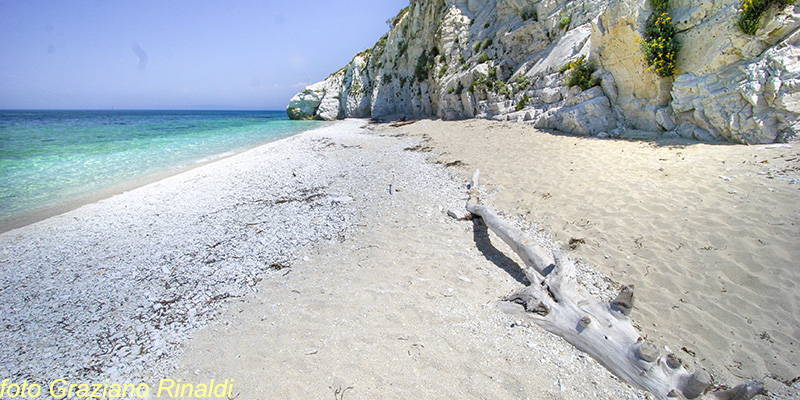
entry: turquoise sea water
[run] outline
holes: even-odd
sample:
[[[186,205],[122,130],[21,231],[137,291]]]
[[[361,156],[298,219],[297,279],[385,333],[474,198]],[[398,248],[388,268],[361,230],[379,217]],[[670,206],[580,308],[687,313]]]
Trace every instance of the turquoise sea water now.
[[[227,155],[283,138],[320,126],[325,123],[313,121],[289,121],[283,111],[0,111],[0,220],[45,208],[121,184]]]

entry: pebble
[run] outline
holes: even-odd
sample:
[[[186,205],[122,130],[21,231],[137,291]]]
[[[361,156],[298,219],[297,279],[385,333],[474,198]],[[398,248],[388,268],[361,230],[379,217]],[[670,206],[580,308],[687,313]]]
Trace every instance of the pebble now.
[[[300,255],[303,247],[327,240],[340,240],[355,233],[365,208],[360,204],[384,202],[387,214],[396,207],[397,197],[386,197],[383,183],[390,179],[421,188],[417,192],[406,186],[405,191],[430,197],[430,203],[441,201],[445,209],[463,207],[461,188],[441,183],[453,179],[444,167],[425,162],[427,154],[403,150],[419,143],[418,137],[382,137],[360,129],[364,121],[343,121],[254,149],[79,209],[72,212],[0,235],[0,326],[9,326],[0,337],[0,362],[11,381],[102,381],[112,376],[119,381],[138,382],[169,375],[181,346],[197,329],[218,318],[218,308],[228,300],[252,293],[258,282],[274,275],[279,279],[291,271],[291,260],[311,261],[310,257]],[[379,143],[375,146],[341,148],[319,146],[324,139],[349,143]],[[391,161],[395,171],[373,167]],[[27,321],[22,330],[17,321]]]

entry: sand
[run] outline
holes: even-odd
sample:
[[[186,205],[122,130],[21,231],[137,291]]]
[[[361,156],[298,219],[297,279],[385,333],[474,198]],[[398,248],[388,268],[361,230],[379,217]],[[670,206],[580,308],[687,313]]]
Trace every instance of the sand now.
[[[581,262],[595,293],[606,294],[623,283],[634,283],[638,289],[634,319],[647,337],[694,365],[708,369],[719,383],[737,384],[750,379],[764,380],[773,398],[796,398],[798,318],[792,311],[798,309],[798,234],[798,151],[795,147],[740,146],[585,139],[540,132],[521,125],[476,120],[456,122],[424,121],[400,128],[381,128],[380,133],[425,137],[426,143],[413,149],[429,152],[433,161],[451,167],[463,185],[474,168],[480,167],[488,201],[510,217],[519,216],[538,234],[551,236]],[[628,398],[648,395],[622,389],[590,359],[541,329],[498,312],[497,299],[521,286],[510,250],[476,226],[442,217],[444,199],[426,196],[425,188],[403,186],[403,200],[392,213],[381,212],[383,205],[371,204],[369,221],[355,239],[340,246],[312,248],[283,280],[265,282],[257,296],[229,305],[224,322],[198,333],[179,362],[179,373],[186,381],[234,377],[243,396],[294,398],[346,395],[351,398]]]
[[[548,248],[562,247],[579,261],[579,278],[598,298],[609,299],[622,284],[636,284],[634,319],[648,338],[679,353],[689,364],[706,367],[720,382],[733,384],[762,378],[776,399],[797,398],[799,323],[798,319],[799,229],[798,147],[741,146],[636,142],[579,138],[536,131],[524,125],[474,120],[457,122],[423,121],[399,128],[350,120],[268,145],[1,235],[4,303],[0,375],[47,380],[61,374],[77,381],[112,379],[150,382],[154,393],[160,377],[197,385],[230,380],[234,398],[421,398],[640,399],[653,397],[633,389],[563,340],[498,307],[500,298],[524,286],[511,251],[479,222],[453,220],[446,211],[463,209],[466,181],[475,168],[482,169],[483,198]],[[92,356],[105,337],[116,340],[109,356]],[[24,311],[36,321],[11,324]],[[142,335],[126,342],[127,327]],[[97,370],[85,367],[87,360],[100,363]],[[128,325],[129,313],[141,319]],[[119,334],[102,332],[107,325]]]
[[[698,360],[722,382],[762,378],[773,392],[797,381],[800,359],[800,263],[800,145],[762,146],[711,145],[688,142],[649,142],[593,139],[543,133],[521,125],[477,120],[451,123],[423,121],[403,129],[410,134],[423,135],[442,163],[463,162],[459,168],[464,178],[475,168],[481,168],[481,182],[497,190],[495,206],[511,214],[521,214],[552,234],[572,255],[596,267],[617,282],[635,284],[637,301],[633,316],[648,337],[676,351],[684,348],[697,355]]]
[[[201,331],[187,344],[175,375],[186,382],[233,379],[242,398],[330,398],[373,399],[427,398],[636,399],[645,398],[564,341],[517,317],[505,314],[497,307],[498,299],[523,286],[515,264],[504,255],[511,251],[490,237],[480,225],[447,217],[447,210],[464,208],[464,184],[441,165],[420,162],[430,154],[418,151],[420,145],[405,138],[385,137],[396,132],[379,130],[381,137],[361,142],[361,151],[381,151],[381,160],[368,168],[392,171],[394,194],[389,194],[386,180],[372,180],[368,190],[384,194],[363,205],[366,217],[359,223],[360,233],[345,242],[307,248],[286,275],[260,283],[257,294],[229,303],[219,322]],[[343,158],[353,155],[337,151]]]

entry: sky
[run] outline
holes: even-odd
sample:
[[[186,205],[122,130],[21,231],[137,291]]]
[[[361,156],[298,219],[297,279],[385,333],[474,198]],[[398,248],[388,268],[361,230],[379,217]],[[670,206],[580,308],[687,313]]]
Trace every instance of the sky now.
[[[312,0],[292,1],[216,0],[0,0],[0,109],[232,109],[283,110],[292,96],[311,83],[319,81],[347,64],[356,53],[372,46],[390,28],[385,22],[408,4],[408,0]]]

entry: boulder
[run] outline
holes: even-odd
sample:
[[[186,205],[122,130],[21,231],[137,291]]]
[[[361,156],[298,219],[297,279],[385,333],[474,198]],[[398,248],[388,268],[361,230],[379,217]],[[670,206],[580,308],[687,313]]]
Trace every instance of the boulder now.
[[[297,120],[302,119],[311,119],[315,118],[318,109],[324,95],[324,83],[322,82],[310,86],[294,96],[290,101],[286,111],[289,118]]]

